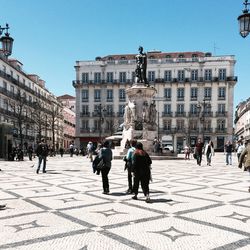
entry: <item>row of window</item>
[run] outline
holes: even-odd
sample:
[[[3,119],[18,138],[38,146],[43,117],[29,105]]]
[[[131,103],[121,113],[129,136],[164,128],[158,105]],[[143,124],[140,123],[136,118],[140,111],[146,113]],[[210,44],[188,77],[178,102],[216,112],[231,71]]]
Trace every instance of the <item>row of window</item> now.
[[[219,87],[218,90],[218,98],[221,99],[225,99],[226,97],[226,88],[224,87]],[[204,90],[204,96],[207,100],[212,98],[212,88],[210,87],[205,87]],[[89,98],[89,90],[87,89],[83,89],[82,92],[82,102],[88,102]],[[107,89],[106,91],[106,95],[107,101],[113,101],[114,92],[113,89]],[[172,89],[170,88],[165,88],[164,91],[164,96],[167,100],[171,100],[172,94]],[[184,99],[185,95],[185,88],[178,88],[177,91],[177,99]],[[191,99],[197,99],[198,95],[198,88],[192,88],[191,87],[190,92]],[[101,101],[101,90],[99,89],[95,89],[94,92],[94,100],[97,101]],[[119,89],[119,100],[122,101],[126,101],[126,94],[125,89]]]
[[[190,104],[190,110],[189,112],[193,114],[198,114],[200,111],[205,114],[210,114],[211,112],[211,105],[205,105],[201,110],[201,107],[199,105],[195,104]],[[94,113],[95,111],[97,115],[103,113],[104,111],[104,114],[113,114],[114,112],[113,105],[107,105],[105,106],[105,110],[100,110],[100,105],[94,105]],[[216,112],[220,114],[225,114],[226,112],[226,105],[224,104],[218,104]],[[164,104],[163,114],[171,114],[172,112],[172,108],[171,104]],[[183,114],[185,113],[184,108],[184,104],[177,104],[176,108],[176,112],[179,114]],[[89,114],[89,105],[82,105],[82,110],[81,112],[84,116],[85,115]],[[119,105],[118,108],[119,115],[124,113],[125,105]]]
[[[178,130],[182,130],[182,131],[186,128],[187,128],[191,131],[194,130],[198,130],[199,126],[198,127],[197,121],[190,121],[188,125],[189,126],[185,126],[185,121],[183,120],[177,120],[176,123],[176,129]],[[89,132],[90,128],[89,124],[89,120],[82,120],[81,127],[82,132]],[[222,120],[224,119],[220,120],[217,120],[217,125],[216,129],[218,130],[222,130],[226,129],[226,120]],[[173,128],[171,120],[163,120],[163,129],[166,130],[170,130]],[[204,122],[203,127],[204,131],[210,131],[210,133],[212,129],[210,120]],[[97,130],[99,131],[101,127],[102,121],[98,120],[94,120],[93,129],[93,130]],[[114,128],[114,124],[113,121],[108,121],[107,119],[106,124],[106,130],[111,130]]]
[[[185,71],[190,71],[190,75],[191,81],[198,81],[199,77],[204,77],[205,82],[206,81],[212,81],[213,78],[212,69],[205,69],[203,74],[199,76],[199,72],[198,69],[190,70],[192,69],[186,69],[182,70],[178,70],[177,73],[177,77],[176,77],[178,81],[185,81],[186,77],[185,73],[187,72]],[[172,70],[165,70],[164,73],[164,80],[168,82],[170,82],[174,79]],[[218,74],[216,76],[220,81],[225,80],[226,80],[227,75],[226,74],[226,69],[223,68],[218,70]],[[128,76],[127,72],[119,72],[119,82],[123,83],[127,82]],[[114,82],[114,72],[107,72],[106,75],[106,80],[109,84],[110,83]],[[148,71],[148,81],[152,82],[156,80],[156,75],[155,71]],[[101,76],[101,72],[95,72],[94,75],[94,79],[93,79],[95,83],[101,83],[102,78]],[[89,78],[89,74],[88,72],[84,72],[83,74],[82,72],[82,82],[84,83],[88,83],[90,79]],[[135,79],[135,72],[132,72],[132,81],[136,80]]]
[[[177,120],[176,123],[176,128],[180,130],[185,130],[183,129],[187,128],[190,130],[196,130],[199,128],[199,124],[194,120],[189,121],[189,122],[188,126],[185,125],[185,121],[183,120]],[[226,129],[226,120],[222,119],[218,119],[217,122],[217,127],[215,127],[219,130],[223,130]],[[163,120],[163,126],[164,130],[171,130],[173,126],[172,125],[172,120]],[[211,123],[212,124],[211,120],[206,120],[205,122],[204,120],[203,127],[204,131],[208,131],[212,129]]]
[[[211,99],[212,97],[212,88],[210,87],[205,87],[204,90],[203,96],[206,98]],[[226,88],[224,87],[219,87],[217,92],[218,94],[218,98],[225,98],[226,96]],[[191,99],[196,99],[198,96],[198,88],[196,87],[194,87],[190,89],[190,95]],[[177,98],[179,99],[183,98],[184,100],[185,94],[185,88],[178,88],[177,91]],[[172,89],[170,88],[165,88],[164,91],[164,97],[167,99],[171,99],[172,93]]]

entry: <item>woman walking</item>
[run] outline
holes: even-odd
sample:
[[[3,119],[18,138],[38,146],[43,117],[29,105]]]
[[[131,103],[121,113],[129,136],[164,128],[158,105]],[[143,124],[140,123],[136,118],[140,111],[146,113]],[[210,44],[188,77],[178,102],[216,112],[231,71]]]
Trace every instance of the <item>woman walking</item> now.
[[[146,151],[143,150],[143,144],[139,142],[136,145],[134,153],[132,157],[132,163],[134,175],[135,176],[134,181],[134,185],[133,190],[135,195],[131,198],[137,200],[138,191],[139,187],[139,183],[141,183],[141,185],[144,195],[146,198],[146,202],[148,203],[150,202],[149,191],[149,182],[151,178],[151,171],[150,166],[152,163],[151,159]]]
[[[207,161],[207,165],[211,166],[211,159],[214,154],[214,149],[213,142],[210,140],[208,144],[206,144],[205,149],[205,153]]]
[[[112,151],[109,146],[109,142],[107,141],[106,140],[103,144],[103,146],[100,150],[98,154],[100,161],[103,160],[103,166],[101,170],[99,171],[101,171],[103,186],[103,194],[109,194],[109,185],[108,174],[111,168],[112,155]]]
[[[242,168],[242,165],[245,160],[244,166],[244,169],[249,172],[250,175],[250,145],[248,145],[241,154],[239,159],[239,163],[238,167],[241,168]],[[250,192],[250,185],[248,188],[248,192]],[[245,158],[246,156],[246,160]]]

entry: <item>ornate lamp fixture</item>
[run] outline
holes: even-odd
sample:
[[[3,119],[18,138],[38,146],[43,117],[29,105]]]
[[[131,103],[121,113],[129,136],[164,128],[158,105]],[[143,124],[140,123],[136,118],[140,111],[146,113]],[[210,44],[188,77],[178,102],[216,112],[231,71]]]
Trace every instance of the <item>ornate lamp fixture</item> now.
[[[246,1],[243,4],[245,5],[245,9],[243,10],[243,14],[238,17],[239,27],[240,31],[240,35],[244,38],[249,34],[250,30],[250,14],[248,9],[247,8],[248,5],[250,5],[250,3],[248,3],[248,0],[244,0]]]
[[[8,33],[9,26],[10,25],[6,24],[6,27],[1,27],[0,25],[0,37],[5,29],[6,31],[6,32],[0,39],[0,40],[2,44],[2,48],[3,54],[7,57],[11,55],[12,54],[12,50],[13,44],[14,39],[11,37],[10,36],[9,31]]]

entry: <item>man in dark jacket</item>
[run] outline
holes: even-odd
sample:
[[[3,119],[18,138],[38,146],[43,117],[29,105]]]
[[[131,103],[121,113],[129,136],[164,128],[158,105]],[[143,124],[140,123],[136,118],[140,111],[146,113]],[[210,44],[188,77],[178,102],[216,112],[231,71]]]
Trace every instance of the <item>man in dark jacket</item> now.
[[[198,140],[195,146],[195,152],[197,163],[197,165],[201,166],[202,157],[202,153],[204,144],[199,137]]]
[[[149,191],[149,184],[150,178],[152,181],[151,174],[151,167],[152,161],[150,157],[147,152],[143,150],[143,144],[139,142],[136,144],[136,148],[133,154],[132,159],[133,170],[135,178],[134,179],[134,185],[133,190],[135,195],[131,198],[136,200],[138,200],[137,199],[139,184],[140,182],[145,198],[146,196],[146,202],[148,203],[150,202]]]
[[[103,144],[103,146],[100,150],[98,156],[100,160],[103,160],[104,164],[103,169],[102,167],[101,171],[103,186],[103,194],[109,194],[109,185],[108,174],[111,168],[112,155],[112,151],[109,146],[109,142],[107,141],[106,140]]]
[[[38,157],[38,167],[36,172],[38,175],[40,168],[41,163],[43,160],[43,173],[46,173],[46,158],[48,154],[48,147],[44,140],[45,139],[42,139],[38,146],[36,150],[36,153]]]

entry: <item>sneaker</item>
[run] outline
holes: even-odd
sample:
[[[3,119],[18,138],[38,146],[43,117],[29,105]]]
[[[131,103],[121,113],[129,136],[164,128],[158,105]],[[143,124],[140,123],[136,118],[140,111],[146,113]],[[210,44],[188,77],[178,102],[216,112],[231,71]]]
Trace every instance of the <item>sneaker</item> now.
[[[147,197],[145,201],[147,202],[145,203],[150,203],[151,202],[149,197]]]
[[[249,186],[248,192],[250,192],[250,188]]]
[[[0,209],[5,209],[6,207],[5,203],[4,205],[0,205]]]
[[[137,195],[136,195],[132,197],[132,199],[137,200]]]
[[[106,195],[110,193],[107,191],[103,191],[102,195],[103,194],[107,194]]]
[[[37,168],[36,173],[39,174],[39,169],[38,170]]]
[[[46,173],[46,171],[43,171],[43,173]]]

